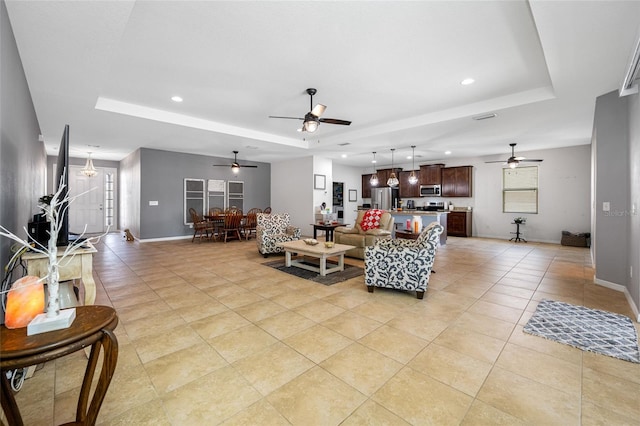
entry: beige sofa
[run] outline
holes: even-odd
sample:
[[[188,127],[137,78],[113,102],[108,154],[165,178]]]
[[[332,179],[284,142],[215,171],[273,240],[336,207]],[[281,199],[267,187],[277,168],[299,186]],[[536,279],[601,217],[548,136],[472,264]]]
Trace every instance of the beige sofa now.
[[[355,225],[351,228],[345,227],[339,227],[334,230],[334,241],[338,244],[345,244],[355,246],[355,248],[346,252],[346,256],[364,259],[365,247],[374,245],[377,240],[384,239],[390,239],[393,227],[393,218],[389,212],[386,212],[381,216],[379,228],[363,231],[360,226],[366,210],[359,210]]]

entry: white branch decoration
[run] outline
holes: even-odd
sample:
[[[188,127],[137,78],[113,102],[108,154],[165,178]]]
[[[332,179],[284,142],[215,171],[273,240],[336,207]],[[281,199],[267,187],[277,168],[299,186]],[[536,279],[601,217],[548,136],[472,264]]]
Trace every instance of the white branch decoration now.
[[[34,252],[39,253],[48,257],[48,274],[40,280],[47,279],[47,287],[48,299],[46,309],[46,317],[51,318],[57,317],[60,313],[59,298],[59,268],[72,260],[78,250],[84,245],[84,241],[95,243],[99,242],[100,238],[109,232],[109,228],[101,235],[83,240],[86,230],[86,224],[78,242],[71,243],[65,247],[60,258],[58,253],[57,241],[62,219],[65,215],[69,205],[79,197],[91,191],[95,188],[71,197],[68,194],[62,197],[65,188],[63,175],[57,190],[53,195],[49,204],[41,205],[47,219],[50,223],[48,247],[46,247],[36,241],[32,243],[19,237],[0,224],[0,235],[12,240]],[[12,256],[11,262],[23,253],[20,249]],[[28,235],[27,228],[23,228]]]

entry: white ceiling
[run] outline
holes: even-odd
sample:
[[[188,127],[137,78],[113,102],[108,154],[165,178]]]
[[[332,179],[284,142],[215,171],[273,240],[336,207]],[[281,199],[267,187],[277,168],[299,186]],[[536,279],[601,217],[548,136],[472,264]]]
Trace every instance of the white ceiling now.
[[[65,124],[70,124],[72,156],[85,157],[90,150],[97,159],[119,160],[141,147],[233,158],[232,150],[240,150],[239,159],[269,162],[311,155],[325,156],[340,164],[371,167],[372,151],[378,151],[378,166],[391,163],[390,148],[396,148],[396,162],[402,162],[416,144],[417,163],[446,159],[444,151],[452,151],[451,157],[508,156],[510,142],[518,142],[517,152],[590,143],[595,97],[619,88],[640,29],[640,1],[444,1],[390,2],[144,1],[5,1],[48,152],[55,153]],[[306,87],[318,88],[313,102],[328,105],[323,117],[352,120],[352,126],[322,124],[316,133],[299,133],[300,121],[267,118],[271,115],[302,117],[310,108]],[[491,112],[498,117],[478,122],[470,117]],[[477,80],[466,87],[459,83],[468,76]],[[185,100],[176,104],[169,99],[178,94]]]

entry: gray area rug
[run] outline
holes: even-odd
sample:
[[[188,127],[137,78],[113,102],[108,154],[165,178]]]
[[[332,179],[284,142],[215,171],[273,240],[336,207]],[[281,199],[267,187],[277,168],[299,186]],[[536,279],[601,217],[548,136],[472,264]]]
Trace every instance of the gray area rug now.
[[[524,332],[539,336],[584,350],[640,364],[640,357],[637,333],[632,321],[628,317],[610,312],[588,308],[550,300],[542,300],[538,305],[534,314],[524,328]]]
[[[291,267],[286,267],[284,258],[281,259],[264,263],[264,265],[292,275],[325,285],[332,285],[363,275],[363,268],[358,267],[346,264],[344,266],[344,271],[330,273],[323,277],[318,273],[293,266]],[[318,265],[310,260],[306,263]]]

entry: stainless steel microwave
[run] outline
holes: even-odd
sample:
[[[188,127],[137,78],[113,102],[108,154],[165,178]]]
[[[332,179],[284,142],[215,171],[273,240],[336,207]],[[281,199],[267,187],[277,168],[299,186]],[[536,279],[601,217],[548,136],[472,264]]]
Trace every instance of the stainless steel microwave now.
[[[437,197],[441,196],[441,185],[421,185],[420,188],[420,196],[423,197]]]

